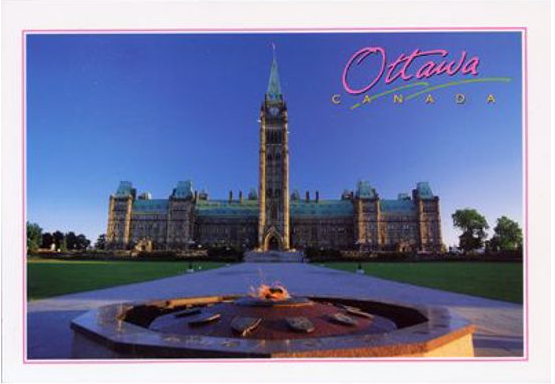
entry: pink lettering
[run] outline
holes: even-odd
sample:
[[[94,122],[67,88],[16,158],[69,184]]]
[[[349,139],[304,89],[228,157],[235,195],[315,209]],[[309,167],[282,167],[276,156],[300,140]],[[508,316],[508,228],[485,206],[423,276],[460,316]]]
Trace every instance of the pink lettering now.
[[[466,74],[470,74],[474,76],[478,75],[478,66],[480,62],[480,61],[478,57],[474,57],[470,59],[470,61],[465,64],[462,69],[462,73],[466,75]]]
[[[350,58],[345,67],[342,76],[342,80],[344,88],[348,93],[357,95],[365,92],[371,89],[380,79],[383,73],[385,68],[386,58],[385,50],[380,47],[367,47],[358,51]],[[374,53],[379,53],[382,59],[380,71],[370,84],[360,89],[354,89],[349,86],[347,80],[347,76],[353,62],[358,58],[356,64],[360,65],[363,60],[368,56]]]
[[[439,49],[424,51],[416,49],[408,55],[401,54],[393,61],[387,64],[385,48],[379,47],[366,47],[356,52],[348,61],[343,71],[342,80],[344,88],[348,93],[356,95],[366,92],[373,88],[380,80],[385,71],[384,83],[389,84],[399,79],[406,81],[413,79],[426,79],[436,76],[446,75],[453,76],[457,74],[477,76],[480,60],[476,55],[467,61],[467,51],[462,51],[458,60],[448,60],[449,52],[443,49]],[[369,74],[369,80],[367,85],[358,89],[354,89],[348,82],[347,78],[350,70],[356,67],[352,64],[360,65],[370,54],[377,54],[381,56],[381,67],[377,75]],[[424,63],[418,63],[419,59],[428,58]]]

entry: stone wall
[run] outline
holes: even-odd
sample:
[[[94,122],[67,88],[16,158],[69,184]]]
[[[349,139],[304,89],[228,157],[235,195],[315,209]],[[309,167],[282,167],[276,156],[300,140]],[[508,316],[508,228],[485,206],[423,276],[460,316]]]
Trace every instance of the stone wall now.
[[[258,218],[239,218],[217,217],[196,217],[194,236],[194,243],[203,247],[228,246],[238,248],[253,249],[257,244],[257,240]]]
[[[291,223],[291,241],[292,247],[296,249],[302,249],[310,247],[316,247],[340,249],[348,249],[353,247],[354,241],[354,234],[353,221],[352,217],[336,217],[322,218],[316,217],[312,218],[292,218]]]
[[[295,249],[318,248],[344,250],[355,249],[365,251],[410,252],[443,252],[439,203],[439,198],[420,198],[416,193],[413,199],[405,200],[403,209],[395,210],[390,207],[397,201],[352,197],[348,202],[353,204],[352,214],[328,214],[318,208],[318,203],[302,214],[291,215],[289,237],[290,247]],[[150,242],[153,250],[182,250],[195,248],[220,247],[230,247],[242,249],[260,248],[259,218],[248,211],[235,210],[233,214],[215,214],[203,215],[195,211],[197,202],[196,198],[178,198],[172,195],[167,201],[167,210],[133,211],[134,196],[110,196],[107,235],[108,249],[132,249],[138,244]],[[242,200],[230,202],[228,208],[243,207]],[[315,214],[308,212],[314,210]]]

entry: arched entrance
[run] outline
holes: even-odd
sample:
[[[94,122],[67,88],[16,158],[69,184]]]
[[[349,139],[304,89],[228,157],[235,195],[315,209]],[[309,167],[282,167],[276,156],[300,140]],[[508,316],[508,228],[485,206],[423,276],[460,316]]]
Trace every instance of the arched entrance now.
[[[282,241],[281,237],[277,231],[273,228],[267,233],[264,242],[263,250],[265,251],[269,251],[273,250],[275,251],[282,250],[283,246],[282,245]]]
[[[268,246],[268,250],[279,250],[279,242],[275,236],[273,236],[269,239]]]

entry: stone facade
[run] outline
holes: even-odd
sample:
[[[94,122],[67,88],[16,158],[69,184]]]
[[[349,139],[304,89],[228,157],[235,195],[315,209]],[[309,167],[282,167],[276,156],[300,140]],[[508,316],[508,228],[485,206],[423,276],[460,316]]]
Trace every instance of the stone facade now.
[[[277,63],[274,55],[268,88],[260,111],[259,192],[258,250],[264,251],[275,249],[286,251],[290,248],[289,167],[288,133],[287,122],[287,109],[281,89],[279,79]]]
[[[121,182],[115,194],[110,197],[107,233],[108,246],[112,249],[177,250],[222,246],[263,251],[274,250],[286,251],[311,247],[345,250],[350,249],[401,252],[438,252],[442,250],[439,198],[433,194],[428,182],[418,182],[411,195],[402,193],[394,200],[381,199],[375,189],[367,182],[361,180],[353,191],[345,190],[338,200],[321,200],[317,191],[312,198],[308,192],[302,197],[298,191],[289,192],[289,162],[287,108],[280,86],[277,63],[274,55],[268,88],[261,107],[259,119],[259,190],[251,189],[245,199],[241,191],[235,199],[231,191],[227,200],[212,200],[205,191],[194,191],[192,181],[180,182],[167,199],[152,199],[149,193],[138,195],[130,182]]]

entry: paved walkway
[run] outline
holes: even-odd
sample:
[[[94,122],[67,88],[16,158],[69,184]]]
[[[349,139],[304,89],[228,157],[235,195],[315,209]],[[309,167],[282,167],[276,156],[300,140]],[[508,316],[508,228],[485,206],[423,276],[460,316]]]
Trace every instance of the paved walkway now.
[[[48,299],[30,302],[28,306],[28,357],[32,359],[72,358],[72,349],[79,351],[79,357],[93,358],[111,356],[108,351],[82,338],[75,338],[69,327],[71,320],[89,309],[118,302],[198,295],[245,294],[251,286],[258,286],[261,282],[270,283],[279,282],[285,285],[291,293],[301,295],[327,295],[346,296],[422,304],[445,306],[473,322],[479,330],[473,337],[477,356],[523,356],[523,305],[492,300],[400,283],[364,275],[360,275],[306,264],[264,263],[243,263],[227,267],[140,283],[55,297]],[[78,343],[78,348],[72,347]]]

